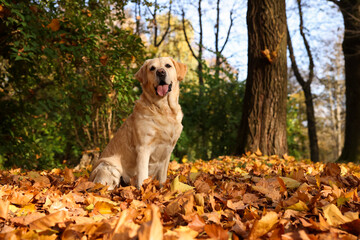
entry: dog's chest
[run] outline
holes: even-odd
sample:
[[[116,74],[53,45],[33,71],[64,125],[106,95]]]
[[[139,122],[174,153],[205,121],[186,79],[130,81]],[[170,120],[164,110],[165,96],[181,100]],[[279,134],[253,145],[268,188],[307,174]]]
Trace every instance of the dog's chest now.
[[[158,144],[162,144],[174,146],[180,136],[182,129],[182,124],[175,118],[163,118],[165,119],[160,119],[157,121],[155,121],[155,128],[156,130],[155,135],[155,139],[157,139],[158,143]]]

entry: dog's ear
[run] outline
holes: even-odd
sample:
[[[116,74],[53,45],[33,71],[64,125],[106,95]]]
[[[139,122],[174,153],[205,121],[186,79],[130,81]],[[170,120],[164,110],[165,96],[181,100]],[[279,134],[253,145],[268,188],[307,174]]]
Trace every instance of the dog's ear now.
[[[177,74],[177,79],[178,81],[182,81],[184,78],[186,74],[187,70],[187,66],[185,64],[178,62],[171,58],[172,61],[175,67]]]
[[[141,84],[145,85],[147,82],[147,71],[146,73],[147,67],[149,60],[146,60],[142,66],[135,75],[135,78],[139,81],[140,81]]]

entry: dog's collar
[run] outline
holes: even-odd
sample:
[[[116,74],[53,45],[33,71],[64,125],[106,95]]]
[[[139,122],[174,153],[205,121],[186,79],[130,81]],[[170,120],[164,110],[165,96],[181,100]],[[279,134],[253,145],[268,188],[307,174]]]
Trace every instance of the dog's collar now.
[[[169,85],[167,93],[171,92],[172,88],[172,81]],[[157,91],[157,87],[158,86],[154,87],[156,95],[158,95]]]

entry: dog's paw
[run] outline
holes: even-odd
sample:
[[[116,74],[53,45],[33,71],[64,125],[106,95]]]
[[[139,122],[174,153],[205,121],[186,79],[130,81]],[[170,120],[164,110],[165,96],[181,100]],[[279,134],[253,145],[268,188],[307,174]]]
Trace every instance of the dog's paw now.
[[[104,162],[101,162],[92,172],[89,179],[94,182],[109,186],[108,190],[112,190],[117,187],[119,186],[120,182],[121,175],[119,171],[113,166]]]

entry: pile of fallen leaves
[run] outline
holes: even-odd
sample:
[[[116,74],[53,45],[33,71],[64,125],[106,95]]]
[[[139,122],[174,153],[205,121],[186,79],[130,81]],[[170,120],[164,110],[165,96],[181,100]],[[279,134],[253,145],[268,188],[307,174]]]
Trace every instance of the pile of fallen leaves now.
[[[360,173],[359,166],[352,164],[326,164],[295,160],[291,157],[265,156],[250,154],[241,158],[223,157],[207,162],[184,163],[170,162],[168,180],[162,189],[156,180],[147,179],[140,191],[132,186],[118,188],[113,191],[106,191],[108,187],[88,181],[89,169],[76,172],[71,169],[57,169],[39,172],[33,171],[25,172],[20,169],[0,172],[0,239],[162,239],[284,239],[357,239],[360,234],[359,210],[360,206],[358,193]]]

